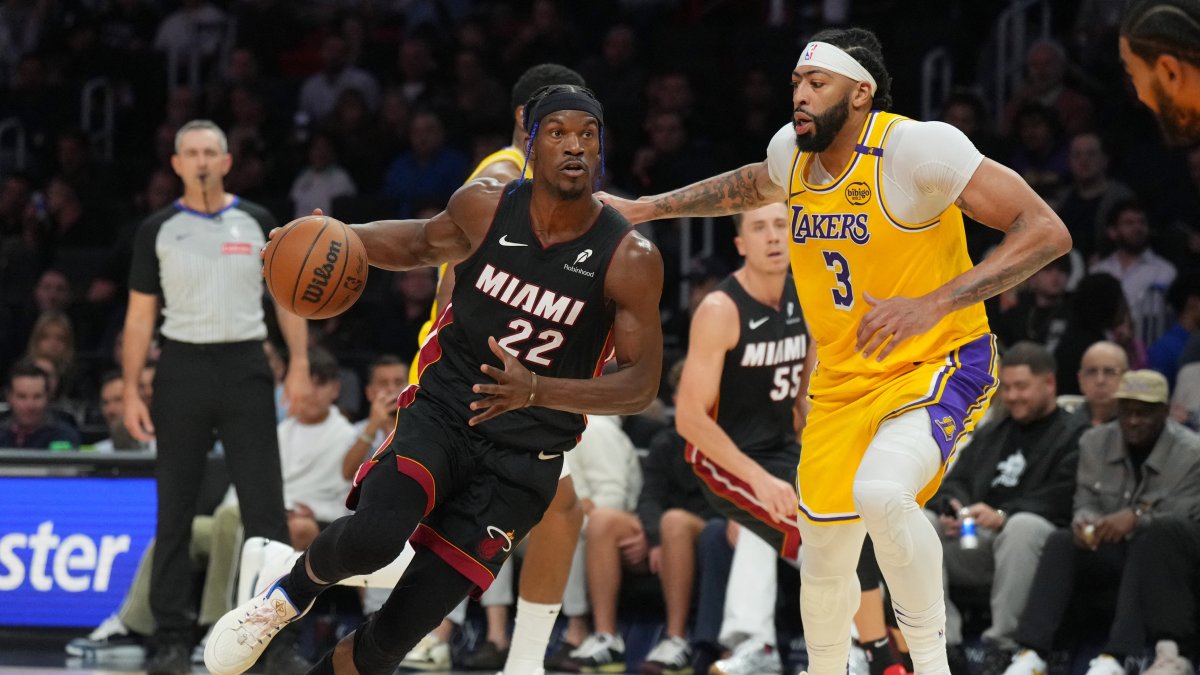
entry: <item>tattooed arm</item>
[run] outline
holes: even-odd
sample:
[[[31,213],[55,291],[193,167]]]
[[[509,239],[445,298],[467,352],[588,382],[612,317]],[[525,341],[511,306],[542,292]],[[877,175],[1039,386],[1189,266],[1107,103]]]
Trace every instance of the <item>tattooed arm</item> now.
[[[955,203],[969,218],[1005,233],[1004,239],[989,256],[976,267],[951,281],[936,292],[947,313],[981,302],[1015,286],[1053,260],[1067,253],[1072,245],[1070,235],[1060,218],[1015,172],[993,161],[985,159]]]
[[[662,218],[687,217],[723,216],[754,209],[769,203],[784,201],[787,197],[786,191],[770,179],[766,161],[739,168],[660,195],[643,197],[637,200],[628,200],[605,193],[598,193],[599,199],[615,208],[633,224]]]
[[[955,202],[966,215],[983,224],[1006,233],[1002,243],[979,265],[951,280],[931,293],[918,298],[899,297],[878,299],[865,292],[864,297],[872,307],[860,323],[857,333],[857,348],[867,357],[878,351],[878,360],[882,360],[900,343],[910,337],[926,332],[946,315],[983,301],[1015,286],[1049,262],[1067,253],[1071,247],[1071,238],[1061,219],[1015,172],[989,159],[984,159]]]

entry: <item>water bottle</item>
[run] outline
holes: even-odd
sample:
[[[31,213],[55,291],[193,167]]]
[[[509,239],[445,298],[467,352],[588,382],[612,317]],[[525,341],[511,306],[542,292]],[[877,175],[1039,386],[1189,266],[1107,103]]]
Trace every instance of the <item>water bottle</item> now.
[[[958,512],[962,520],[959,537],[960,541],[960,547],[963,549],[974,549],[978,547],[978,542],[975,519],[971,516],[968,508],[965,507]]]

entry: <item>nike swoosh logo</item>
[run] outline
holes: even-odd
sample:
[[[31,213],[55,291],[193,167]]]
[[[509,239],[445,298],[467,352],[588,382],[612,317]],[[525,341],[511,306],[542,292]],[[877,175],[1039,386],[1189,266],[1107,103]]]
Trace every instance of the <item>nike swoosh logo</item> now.
[[[538,458],[541,460],[551,460],[555,458],[560,457],[563,453],[548,454],[543,451],[538,453]]]
[[[750,320],[748,323],[750,329],[754,330],[761,326],[768,321],[770,317],[763,317],[759,319]]]
[[[499,242],[502,246],[513,247],[527,247],[529,244],[507,241],[507,235],[505,235],[500,238]]]

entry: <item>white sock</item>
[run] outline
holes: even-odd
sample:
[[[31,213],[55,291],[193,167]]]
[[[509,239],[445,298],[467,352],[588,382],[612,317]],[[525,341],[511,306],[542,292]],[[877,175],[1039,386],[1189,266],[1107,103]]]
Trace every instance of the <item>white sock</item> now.
[[[514,630],[506,663],[502,675],[529,675],[542,672],[543,665],[550,636],[561,608],[561,603],[551,604],[534,603],[518,597]]]

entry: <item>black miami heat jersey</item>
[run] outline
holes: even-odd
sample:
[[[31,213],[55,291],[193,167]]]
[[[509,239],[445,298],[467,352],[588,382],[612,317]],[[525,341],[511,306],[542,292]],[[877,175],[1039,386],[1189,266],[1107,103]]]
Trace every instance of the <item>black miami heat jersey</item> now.
[[[742,452],[752,457],[759,453],[774,451],[795,442],[793,407],[800,388],[801,376],[808,346],[807,331],[800,309],[793,280],[788,275],[778,309],[758,302],[742,286],[735,276],[731,275],[716,287],[731,298],[737,308],[740,333],[738,343],[725,356],[716,409],[716,421]]]
[[[456,280],[452,298],[423,346],[418,360],[420,391],[465,421],[478,413],[467,406],[482,397],[472,392],[473,384],[494,382],[479,369],[485,363],[502,369],[502,363],[490,350],[487,339],[493,337],[526,367],[540,376],[581,379],[598,376],[605,362],[613,355],[612,326],[614,309],[604,296],[605,280],[612,256],[622,240],[632,231],[630,224],[613,208],[605,206],[591,227],[576,239],[544,248],[534,234],[529,215],[532,183],[506,185],[488,234],[475,252],[455,268]],[[534,406],[505,413],[474,428],[495,444],[537,452],[559,452],[573,449],[586,422],[580,414]]]

